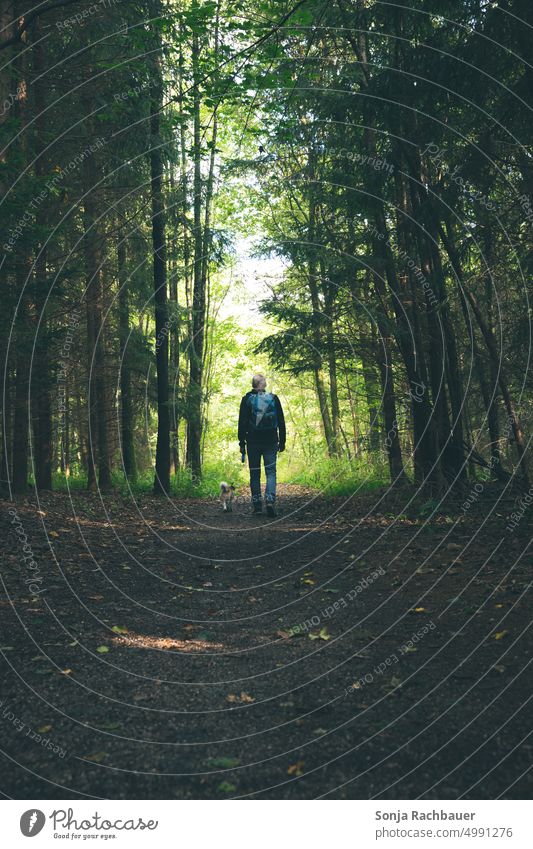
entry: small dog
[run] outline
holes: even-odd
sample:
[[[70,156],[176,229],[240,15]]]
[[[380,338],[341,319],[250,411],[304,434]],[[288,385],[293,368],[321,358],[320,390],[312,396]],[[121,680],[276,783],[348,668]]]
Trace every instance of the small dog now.
[[[220,500],[223,506],[224,512],[231,512],[233,508],[233,502],[235,491],[235,487],[233,484],[229,484],[224,481],[220,483]]]

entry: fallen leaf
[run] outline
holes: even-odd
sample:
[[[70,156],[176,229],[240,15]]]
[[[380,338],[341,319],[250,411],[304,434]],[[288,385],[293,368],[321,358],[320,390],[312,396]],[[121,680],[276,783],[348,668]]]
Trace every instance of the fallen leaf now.
[[[97,647],[96,651],[101,654],[104,654],[109,652],[109,647],[105,645],[102,645]]]
[[[228,794],[232,793],[236,791],[236,785],[226,781],[222,781],[217,788],[222,793]]]
[[[392,678],[388,681],[383,684],[382,689],[390,692],[391,691],[395,690],[402,685],[401,679],[396,676],[392,676]]]
[[[129,628],[121,626],[115,625],[111,628],[112,632],[120,634],[128,633],[128,629]]]
[[[283,639],[288,639],[293,635],[292,632],[283,630],[278,630],[275,634]]]
[[[505,629],[503,630],[495,633],[494,636],[494,640],[499,640],[503,639],[509,632]]]
[[[68,668],[60,670],[59,670],[61,674],[68,675],[72,674],[74,669]]]
[[[289,766],[287,770],[287,775],[293,775],[298,777],[303,775],[304,761],[297,761],[297,762]]]
[[[317,632],[310,632],[308,636],[312,640],[318,640],[318,639],[326,641],[330,640],[331,636],[328,632],[327,628],[323,627]]]
[[[238,758],[228,757],[218,757],[216,758],[209,758],[206,762],[208,766],[215,768],[230,769],[236,767],[240,765],[240,761]]]
[[[52,729],[52,725],[44,725],[37,728],[37,732],[41,734],[45,734],[51,731]]]
[[[235,703],[239,702],[242,703],[253,703],[256,699],[243,691],[241,691],[240,695],[234,694],[230,694],[226,697],[228,702]]]
[[[49,536],[53,538],[57,538],[59,537],[59,533],[53,530],[49,531]]]
[[[107,753],[103,751],[98,752],[83,756],[83,759],[93,762],[100,763],[108,757]]]

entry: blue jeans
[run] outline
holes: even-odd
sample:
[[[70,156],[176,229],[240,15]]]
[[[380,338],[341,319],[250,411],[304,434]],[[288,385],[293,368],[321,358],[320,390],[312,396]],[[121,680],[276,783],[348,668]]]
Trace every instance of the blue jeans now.
[[[262,502],[261,487],[261,460],[263,459],[266,475],[266,480],[265,499],[267,503],[274,504],[276,496],[276,470],[277,444],[269,444],[263,445],[259,443],[247,443],[247,450],[250,475],[250,486],[254,508],[260,506]]]

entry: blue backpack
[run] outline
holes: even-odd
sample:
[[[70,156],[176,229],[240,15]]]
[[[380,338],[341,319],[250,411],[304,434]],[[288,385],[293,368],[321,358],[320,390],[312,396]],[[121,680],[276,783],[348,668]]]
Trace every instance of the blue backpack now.
[[[248,396],[249,418],[249,433],[262,433],[275,431],[278,426],[278,421],[275,396],[271,393],[253,393]]]

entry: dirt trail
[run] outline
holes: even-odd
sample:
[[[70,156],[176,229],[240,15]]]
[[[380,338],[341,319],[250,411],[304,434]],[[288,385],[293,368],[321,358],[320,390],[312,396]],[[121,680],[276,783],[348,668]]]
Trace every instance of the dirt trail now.
[[[136,503],[117,497],[55,495],[0,504],[4,539],[1,641],[3,660],[0,719],[4,754],[1,791],[14,798],[233,798],[311,798],[329,794],[329,798],[482,798],[531,796],[529,733],[531,729],[529,612],[524,593],[528,582],[525,526],[507,533],[502,510],[482,527],[484,511],[423,519],[405,507],[406,493],[327,500],[294,487],[282,492],[283,513],[276,521],[251,519],[243,503],[227,516],[215,500],[170,502],[144,497]]]

